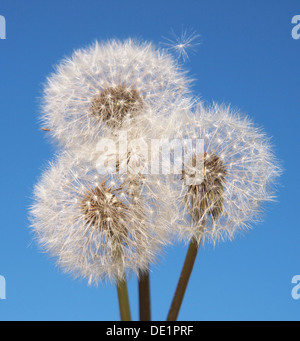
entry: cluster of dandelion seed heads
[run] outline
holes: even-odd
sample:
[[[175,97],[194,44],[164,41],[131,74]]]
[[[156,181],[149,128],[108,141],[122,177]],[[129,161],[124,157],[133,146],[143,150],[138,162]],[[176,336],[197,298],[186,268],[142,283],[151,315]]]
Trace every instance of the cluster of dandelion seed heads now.
[[[186,108],[190,81],[186,76],[186,72],[182,71],[170,55],[161,50],[155,49],[151,43],[142,43],[129,39],[123,42],[114,40],[103,43],[98,42],[84,49],[76,50],[71,57],[62,61],[56,68],[56,72],[49,76],[44,89],[42,112],[41,118],[44,126],[50,130],[50,134],[54,140],[66,147],[93,141],[100,136],[104,135],[114,127],[119,129],[125,117],[133,118],[144,113],[150,117],[169,115],[173,109]]]
[[[175,198],[175,207],[179,208],[179,215],[175,218],[179,233],[182,238],[189,240],[193,238],[203,242],[207,240],[216,241],[227,238],[232,239],[237,231],[249,228],[251,223],[259,219],[261,211],[261,203],[274,199],[274,183],[280,172],[280,168],[272,150],[270,142],[262,130],[255,127],[247,117],[235,112],[230,107],[216,105],[206,108],[201,103],[186,119],[181,128],[181,138],[190,137],[203,139],[204,143],[203,167],[204,171],[203,182],[197,185],[187,185],[184,179],[192,175],[185,171],[180,179],[174,179],[171,196]]]
[[[227,238],[232,239],[238,231],[249,228],[251,223],[260,217],[261,203],[273,199],[273,185],[281,170],[272,152],[271,143],[262,130],[255,127],[249,119],[226,106],[214,105],[206,108],[200,101],[195,107],[189,91],[190,81],[177,63],[166,51],[177,52],[181,58],[187,59],[187,50],[198,44],[196,33],[185,32],[179,37],[168,41],[165,50],[155,49],[151,43],[142,43],[129,39],[123,42],[116,40],[94,44],[87,48],[75,51],[71,57],[62,61],[45,85],[42,120],[51,137],[65,149],[45,173],[35,188],[34,196],[35,200],[31,210],[32,225],[38,241],[44,250],[56,257],[59,267],[77,277],[83,277],[96,284],[103,280],[117,281],[123,279],[126,272],[139,274],[155,261],[163,246],[171,241],[171,236],[188,241],[195,239],[198,243],[213,242]],[[202,161],[202,181],[195,183],[188,181],[196,178],[198,165],[194,157],[173,174],[166,161],[160,164],[162,174],[151,174],[152,158],[169,158],[159,150],[152,151],[152,142],[162,138],[162,151],[174,137],[185,144],[186,139],[203,139],[204,151],[196,157]],[[178,164],[173,149],[173,170]],[[126,141],[118,139],[126,132]]]
[[[32,223],[37,239],[43,250],[47,251],[55,257],[59,266],[65,271],[77,277],[82,277],[88,279],[89,283],[96,283],[106,279],[112,281],[122,279],[127,271],[137,274],[142,271],[147,269],[150,262],[154,262],[160,249],[166,242],[166,226],[159,213],[159,209],[156,210],[154,197],[155,193],[151,191],[151,185],[138,180],[138,185],[132,181],[138,177],[118,177],[110,175],[99,175],[93,166],[93,162],[80,159],[72,154],[64,153],[43,175],[41,180],[35,187],[35,201],[31,209],[31,215]]]

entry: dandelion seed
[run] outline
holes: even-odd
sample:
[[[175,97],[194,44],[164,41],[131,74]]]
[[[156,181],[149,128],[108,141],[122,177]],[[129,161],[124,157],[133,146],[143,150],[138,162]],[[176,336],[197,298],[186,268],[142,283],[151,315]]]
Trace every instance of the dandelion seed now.
[[[163,37],[165,41],[160,44],[165,47],[167,51],[171,52],[175,54],[180,61],[181,59],[184,63],[185,62],[190,59],[189,58],[189,52],[195,52],[197,46],[201,44],[200,40],[199,42],[200,36],[194,31],[182,30],[181,34],[177,36],[173,30],[171,30],[171,38]]]

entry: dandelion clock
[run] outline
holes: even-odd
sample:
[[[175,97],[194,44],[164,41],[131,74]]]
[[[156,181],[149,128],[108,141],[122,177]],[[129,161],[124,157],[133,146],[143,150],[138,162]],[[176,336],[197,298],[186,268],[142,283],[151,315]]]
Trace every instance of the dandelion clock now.
[[[56,67],[56,71],[48,77],[44,90],[41,121],[53,138],[63,146],[68,148],[88,142],[93,141],[111,131],[121,129],[124,121],[129,120],[133,125],[142,113],[149,117],[162,117],[170,114],[175,109],[189,107],[190,102],[187,96],[189,92],[188,86],[190,82],[185,73],[171,56],[162,50],[158,50],[150,43],[144,42],[142,43],[129,39],[123,42],[116,40],[104,42],[96,42],[87,48],[76,50],[70,58],[66,58]]]
[[[253,124],[250,119],[224,105],[214,105],[206,107],[200,102],[196,107],[182,122],[182,126],[177,133],[185,150],[185,140],[192,139],[201,141],[202,148],[194,149],[192,156],[184,162],[181,173],[173,178],[170,187],[172,202],[170,211],[179,213],[173,218],[174,233],[177,238],[190,242],[190,245],[180,279],[168,317],[169,321],[176,319],[188,280],[197,252],[199,245],[209,241],[215,243],[221,240],[232,240],[239,231],[249,229],[254,222],[259,220],[263,203],[274,199],[275,182],[282,171],[274,155],[270,141],[264,132]]]

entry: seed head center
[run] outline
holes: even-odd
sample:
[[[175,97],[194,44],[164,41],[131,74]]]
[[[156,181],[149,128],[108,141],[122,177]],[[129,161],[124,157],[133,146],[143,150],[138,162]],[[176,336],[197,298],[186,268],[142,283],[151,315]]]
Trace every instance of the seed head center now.
[[[107,124],[112,127],[120,127],[125,117],[129,115],[133,115],[143,108],[143,102],[142,98],[137,90],[131,87],[128,87],[124,85],[120,85],[115,87],[109,87],[100,92],[100,94],[95,97],[91,105],[91,110],[92,114],[101,119]]]

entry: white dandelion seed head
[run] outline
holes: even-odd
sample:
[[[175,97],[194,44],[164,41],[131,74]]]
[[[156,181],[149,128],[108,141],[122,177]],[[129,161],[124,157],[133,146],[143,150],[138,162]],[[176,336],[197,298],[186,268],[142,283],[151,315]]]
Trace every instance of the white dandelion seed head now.
[[[77,153],[64,152],[58,159],[44,174],[35,188],[34,195],[34,202],[30,211],[33,230],[37,240],[43,249],[57,259],[57,264],[66,272],[70,273],[75,277],[86,278],[90,284],[96,284],[104,280],[115,281],[124,277],[125,272],[137,274],[147,269],[150,263],[156,260],[161,247],[168,242],[167,233],[167,223],[162,214],[161,203],[158,203],[154,185],[145,180],[141,176],[128,174],[121,176],[114,174],[101,175],[97,172],[95,166],[95,160],[83,158],[83,153]]]
[[[151,43],[142,43],[129,39],[123,42],[116,40],[101,43],[97,42],[87,48],[76,50],[70,58],[66,58],[56,67],[56,71],[48,77],[44,90],[42,113],[43,126],[47,127],[51,136],[62,145],[69,148],[93,141],[109,132],[122,128],[124,121],[132,122],[142,114],[149,117],[169,115],[174,108],[186,108],[190,81],[169,54],[161,50],[155,49]]]
[[[269,138],[247,118],[224,105],[216,105],[206,108],[200,103],[186,120],[182,121],[181,138],[185,139],[192,136],[196,136],[204,141],[204,152],[199,156],[203,163],[203,180],[198,184],[187,185],[186,180],[193,177],[191,164],[184,165],[183,173],[173,179],[169,196],[174,198],[170,211],[179,213],[173,219],[173,224],[178,227],[174,229],[178,237],[188,241],[193,238],[202,243],[208,240],[215,242],[226,238],[232,239],[239,230],[248,229],[252,223],[259,220],[263,202],[273,200],[276,181],[281,172],[281,168],[273,153]]]

